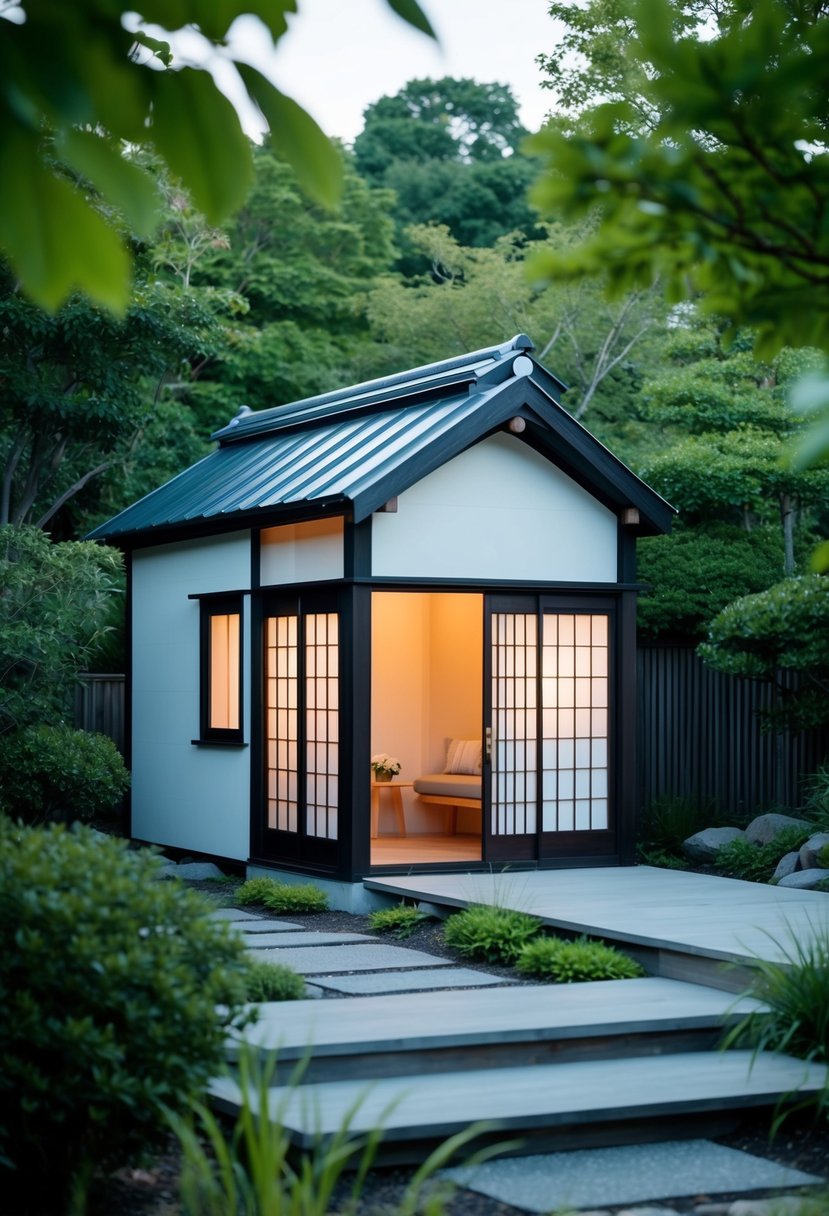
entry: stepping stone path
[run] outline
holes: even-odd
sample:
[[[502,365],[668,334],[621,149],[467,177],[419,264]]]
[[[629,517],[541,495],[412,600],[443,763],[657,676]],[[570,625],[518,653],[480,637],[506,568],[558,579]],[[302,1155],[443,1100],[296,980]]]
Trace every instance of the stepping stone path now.
[[[298,1147],[337,1130],[345,1113],[356,1109],[351,1125],[355,1134],[383,1120],[385,1144],[397,1155],[411,1141],[420,1161],[424,1148],[479,1119],[494,1119],[502,1125],[490,1138],[524,1137],[530,1154],[444,1171],[458,1185],[530,1213],[579,1208],[584,1216],[610,1216],[601,1205],[635,1204],[617,1216],[679,1216],[669,1199],[698,1195],[701,1201],[682,1211],[702,1216],[799,1216],[803,1201],[793,1196],[712,1203],[717,1193],[815,1185],[822,1180],[704,1140],[578,1148],[578,1135],[595,1121],[617,1128],[630,1113],[669,1129],[671,1117],[693,1117],[694,1106],[709,1113],[772,1104],[779,1094],[801,1085],[817,1090],[826,1074],[799,1061],[759,1056],[750,1069],[751,1053],[710,1051],[722,1028],[742,1016],[749,1004],[713,988],[661,978],[560,986],[526,986],[359,933],[306,931],[301,925],[234,909],[219,909],[213,916],[234,926],[252,957],[286,964],[310,979],[317,996],[328,993],[328,999],[262,1005],[260,1020],[241,1036],[263,1052],[279,1046],[279,1068],[268,1100]],[[209,1090],[218,1107],[233,1113],[241,1097],[234,1079],[213,1081]],[[301,1085],[286,1089],[281,1086],[311,1042],[313,1052]],[[559,1130],[565,1133],[567,1151],[542,1152]],[[231,1064],[239,1048],[238,1039],[227,1046]]]

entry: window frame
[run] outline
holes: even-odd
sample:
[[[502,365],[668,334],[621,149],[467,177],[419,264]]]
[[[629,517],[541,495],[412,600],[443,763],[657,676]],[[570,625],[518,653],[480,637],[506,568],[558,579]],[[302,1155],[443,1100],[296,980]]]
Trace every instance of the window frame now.
[[[244,596],[240,593],[199,596],[200,622],[199,694],[199,738],[191,741],[195,744],[206,744],[232,746],[244,746]],[[211,725],[211,624],[214,617],[238,615],[239,623],[238,664],[238,727],[217,727]]]

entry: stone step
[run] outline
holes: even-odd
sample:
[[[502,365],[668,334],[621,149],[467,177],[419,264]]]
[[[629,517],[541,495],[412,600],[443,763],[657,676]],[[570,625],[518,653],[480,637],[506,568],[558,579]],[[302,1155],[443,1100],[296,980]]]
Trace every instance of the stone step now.
[[[670,1119],[671,1137],[721,1133],[748,1108],[772,1108],[787,1094],[792,1101],[817,1092],[827,1084],[827,1068],[780,1055],[735,1051],[682,1053],[631,1059],[593,1060],[431,1074],[414,1074],[377,1079],[370,1086],[362,1080],[345,1080],[277,1087],[268,1091],[268,1112],[289,1134],[296,1149],[305,1150],[336,1135],[346,1121],[355,1136],[382,1126],[381,1160],[389,1163],[423,1160],[423,1153],[476,1122],[487,1123],[475,1145],[520,1137],[520,1151],[546,1151],[664,1139],[666,1119]],[[242,1094],[235,1080],[223,1078],[210,1083],[211,1098],[219,1109],[232,1115],[238,1111]],[[258,1100],[254,1086],[248,1098],[255,1110]]]
[[[259,1020],[228,1044],[229,1057],[235,1060],[241,1040],[266,1053],[277,1053],[278,1079],[286,1079],[300,1060],[306,1060],[304,1081],[380,1078],[416,1072],[423,1074],[569,1062],[586,1059],[606,1059],[709,1050],[716,1046],[725,1028],[759,1005],[749,1000],[738,1001],[718,990],[657,978],[564,985],[529,985],[470,990],[460,989],[259,1005]]]

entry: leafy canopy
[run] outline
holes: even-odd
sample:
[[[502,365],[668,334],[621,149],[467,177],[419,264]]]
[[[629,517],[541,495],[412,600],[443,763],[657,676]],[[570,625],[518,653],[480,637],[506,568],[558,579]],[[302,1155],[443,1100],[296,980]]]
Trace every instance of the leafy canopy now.
[[[801,5],[779,0],[730,3],[718,9],[718,22],[707,39],[677,31],[677,16],[692,7],[667,0],[636,0],[622,7],[629,17],[630,33],[614,99],[588,108],[568,133],[554,122],[531,141],[532,150],[546,159],[547,171],[535,189],[534,199],[543,211],[573,218],[598,211],[597,228],[580,247],[565,254],[545,251],[536,264],[541,273],[573,276],[605,274],[618,292],[660,277],[673,300],[701,292],[703,308],[757,330],[759,350],[767,355],[785,344],[829,347],[829,234],[824,215],[829,175],[826,62],[829,57],[829,24],[824,3]],[[650,117],[642,120],[642,99]]]
[[[122,155],[124,144],[154,147],[173,177],[181,181],[210,223],[218,223],[242,204],[253,176],[251,149],[236,112],[205,67],[175,67],[165,33],[196,26],[209,53],[219,48],[251,103],[263,114],[280,154],[293,164],[304,189],[323,204],[334,205],[341,190],[341,163],[336,150],[309,115],[261,74],[230,51],[226,44],[232,23],[244,13],[260,19],[263,37],[275,45],[287,30],[286,14],[297,11],[297,0],[147,0],[132,30],[133,6],[114,0],[24,0],[5,12],[0,41],[0,243],[30,297],[52,311],[78,289],[103,306],[123,313],[129,298],[130,253],[117,213],[131,231],[146,239],[153,231],[159,195],[151,174]],[[416,0],[386,0],[395,12],[424,33],[433,33]]]

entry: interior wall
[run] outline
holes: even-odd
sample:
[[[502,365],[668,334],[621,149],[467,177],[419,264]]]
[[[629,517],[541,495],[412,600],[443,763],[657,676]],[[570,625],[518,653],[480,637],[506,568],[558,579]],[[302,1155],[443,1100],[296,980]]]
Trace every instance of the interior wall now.
[[[478,594],[375,592],[372,597],[372,720],[371,755],[384,751],[402,761],[401,780],[410,781],[425,773],[443,771],[447,738],[480,738],[482,714],[482,629],[483,597]],[[407,831],[412,834],[442,831],[446,820],[443,811],[418,806],[412,789],[403,789]],[[380,833],[395,830],[392,812],[386,808],[387,799],[381,796]],[[461,816],[459,830],[476,830],[481,817],[469,827]]]

